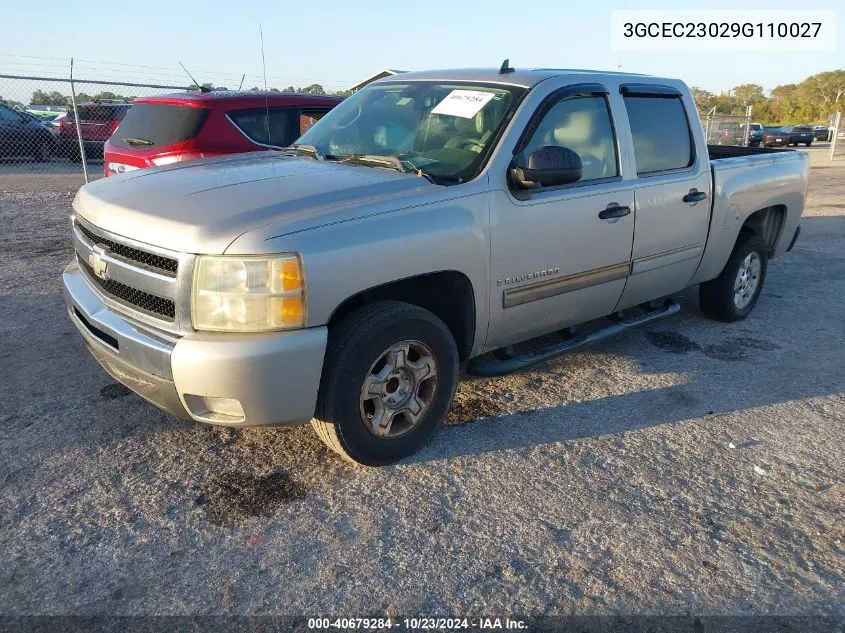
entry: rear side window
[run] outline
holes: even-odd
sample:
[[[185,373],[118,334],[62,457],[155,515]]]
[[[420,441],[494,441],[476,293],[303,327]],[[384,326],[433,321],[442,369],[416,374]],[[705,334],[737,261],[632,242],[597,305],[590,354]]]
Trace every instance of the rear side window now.
[[[650,96],[626,96],[624,100],[632,133],[637,172],[639,176],[659,172],[687,168],[694,162],[694,151],[689,123],[680,97]]]
[[[238,129],[253,142],[267,146],[282,147],[288,144],[290,117],[290,108],[255,108],[251,109],[228,112],[227,116]]]
[[[209,113],[209,109],[183,106],[149,103],[140,103],[132,106],[122,120],[111,140],[111,144],[122,147],[140,149],[153,149],[185,141],[195,136],[201,129]]]
[[[300,114],[299,123],[299,136],[306,132],[330,110],[326,109],[302,109]]]

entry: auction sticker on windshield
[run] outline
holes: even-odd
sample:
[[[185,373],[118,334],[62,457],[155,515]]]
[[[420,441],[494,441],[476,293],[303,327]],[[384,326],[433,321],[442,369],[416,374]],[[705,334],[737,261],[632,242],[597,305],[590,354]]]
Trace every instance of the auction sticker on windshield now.
[[[494,97],[494,93],[479,91],[455,89],[448,95],[436,106],[431,111],[432,114],[450,115],[465,118],[472,118]]]

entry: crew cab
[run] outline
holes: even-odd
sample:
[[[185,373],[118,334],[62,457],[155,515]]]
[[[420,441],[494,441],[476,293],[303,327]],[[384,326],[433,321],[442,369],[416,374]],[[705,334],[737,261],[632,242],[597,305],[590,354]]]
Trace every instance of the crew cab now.
[[[504,63],[501,69],[415,72],[376,81],[343,101],[287,149],[196,161],[130,172],[84,185],[73,201],[72,231],[76,255],[63,274],[68,316],[96,358],[114,378],[172,415],[207,423],[234,426],[311,424],[325,444],[346,458],[367,465],[387,464],[413,453],[439,427],[450,407],[462,365],[470,374],[502,375],[678,312],[671,295],[697,284],[702,312],[725,323],[746,319],[758,301],[770,260],[789,251],[798,236],[808,179],[808,156],[800,151],[706,146],[690,90],[679,80],[628,74],[570,70],[514,70]]]
[[[204,91],[188,92],[136,98],[132,108],[104,145],[104,175],[108,176],[136,169],[249,151],[263,151],[288,145],[341,101],[340,97],[295,93],[248,91]]]

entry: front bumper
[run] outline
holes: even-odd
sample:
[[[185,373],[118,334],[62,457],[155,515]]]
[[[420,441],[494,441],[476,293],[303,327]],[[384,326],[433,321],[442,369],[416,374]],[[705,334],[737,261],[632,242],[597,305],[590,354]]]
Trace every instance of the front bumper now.
[[[64,270],[63,279],[66,304],[69,317],[94,356],[112,377],[155,405],[177,417],[228,426],[291,425],[309,421],[314,413],[327,337],[327,328],[320,327],[282,333],[240,334],[195,333],[181,337],[158,331],[131,320],[109,308],[88,284],[75,261]],[[204,398],[236,400],[244,414],[231,415],[207,410]]]

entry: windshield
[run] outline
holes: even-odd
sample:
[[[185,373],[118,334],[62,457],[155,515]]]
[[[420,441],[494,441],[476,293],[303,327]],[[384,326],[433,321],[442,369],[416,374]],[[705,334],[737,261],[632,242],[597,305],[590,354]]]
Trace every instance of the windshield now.
[[[411,83],[380,83],[369,86],[345,100],[307,131],[295,144],[313,148],[326,159],[379,167],[398,166],[409,171],[421,172],[440,184],[460,183],[474,178],[482,167],[487,154],[506,120],[506,116],[515,106],[524,89],[516,87],[453,83],[415,82]],[[385,161],[371,160],[375,157],[388,157]]]

